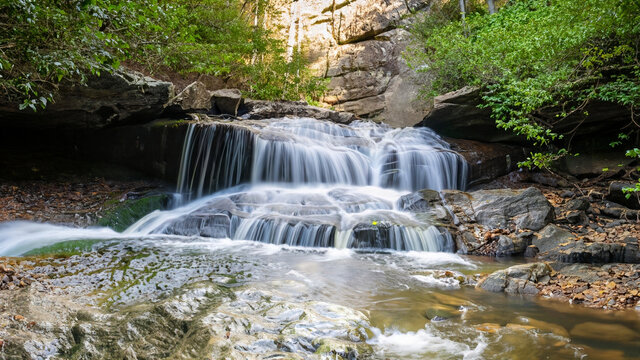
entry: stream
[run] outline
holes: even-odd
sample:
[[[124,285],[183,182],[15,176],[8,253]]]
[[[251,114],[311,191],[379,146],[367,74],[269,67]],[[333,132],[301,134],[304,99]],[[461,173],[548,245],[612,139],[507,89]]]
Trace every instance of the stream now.
[[[423,189],[462,189],[466,187],[467,165],[439,136],[425,128],[394,129],[364,121],[347,126],[309,119],[272,119],[263,121],[193,123],[189,127],[182,152],[175,209],[150,213],[120,234],[108,228],[77,229],[57,225],[17,222],[0,224],[0,256],[43,255],[50,249],[80,249],[69,257],[37,257],[29,261],[33,272],[51,274],[52,302],[40,301],[45,313],[82,308],[71,324],[65,318],[25,343],[33,357],[91,358],[374,359],[640,359],[640,314],[636,311],[605,312],[539,298],[514,296],[474,289],[479,275],[525,262],[521,259],[506,260],[458,255],[453,237],[435,214],[408,209],[411,192]],[[42,313],[42,322],[55,322]],[[64,309],[54,299],[65,299]]]

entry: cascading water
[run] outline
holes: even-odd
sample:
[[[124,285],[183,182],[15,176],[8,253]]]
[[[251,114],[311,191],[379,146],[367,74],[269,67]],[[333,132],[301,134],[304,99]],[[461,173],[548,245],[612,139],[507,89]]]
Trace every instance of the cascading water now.
[[[452,236],[437,223],[425,219],[417,220],[412,213],[404,211],[399,206],[400,197],[408,192],[425,188],[437,190],[464,188],[467,170],[465,161],[434,133],[426,128],[395,129],[369,122],[356,122],[348,126],[306,118],[285,118],[251,122],[216,122],[191,124],[186,135],[181,161],[178,189],[186,199],[202,199],[178,210],[151,214],[129,229],[130,233],[190,235],[302,246],[348,248],[381,248],[424,251],[454,251]],[[202,196],[216,191],[221,191],[206,198]]]
[[[322,184],[369,185],[408,191],[413,191],[426,188],[437,190],[446,189],[465,189],[467,170],[465,161],[432,131],[426,128],[395,129],[369,122],[356,122],[348,126],[306,118],[282,118],[257,122],[192,124],[186,136],[178,185],[178,191],[194,198],[243,183],[259,184],[287,183],[295,185],[308,184]]]

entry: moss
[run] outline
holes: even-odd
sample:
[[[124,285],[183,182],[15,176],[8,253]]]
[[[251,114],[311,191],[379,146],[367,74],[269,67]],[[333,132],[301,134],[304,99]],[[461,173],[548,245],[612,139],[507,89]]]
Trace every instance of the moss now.
[[[98,225],[110,227],[116,231],[122,232],[134,223],[146,215],[156,210],[162,210],[167,208],[170,200],[169,194],[158,194],[131,200],[127,200],[116,206],[106,211],[98,222]]]
[[[23,254],[25,256],[34,256],[55,255],[58,257],[68,257],[92,250],[93,245],[102,240],[70,240],[31,250]]]

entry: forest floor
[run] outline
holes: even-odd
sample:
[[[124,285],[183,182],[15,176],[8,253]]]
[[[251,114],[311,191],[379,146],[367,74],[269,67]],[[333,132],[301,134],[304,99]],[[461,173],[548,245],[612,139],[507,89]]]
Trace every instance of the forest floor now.
[[[0,153],[0,168],[8,170],[0,174],[0,222],[23,220],[61,224],[79,227],[95,225],[102,213],[119,200],[126,198],[127,194],[148,192],[154,190],[167,190],[167,184],[115,165],[65,159],[48,153],[16,155],[15,153],[7,154]]]

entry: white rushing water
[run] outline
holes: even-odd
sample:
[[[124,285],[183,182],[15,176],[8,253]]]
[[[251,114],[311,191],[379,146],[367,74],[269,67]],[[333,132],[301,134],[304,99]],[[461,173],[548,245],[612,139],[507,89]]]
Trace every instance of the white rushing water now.
[[[403,193],[396,190],[365,186],[305,186],[290,189],[266,185],[258,185],[246,190],[230,191],[205,197],[187,206],[174,210],[149,214],[127,230],[128,234],[170,234],[259,241],[271,244],[314,247],[357,248],[383,248],[401,250],[452,252],[454,247],[451,234],[424,220],[417,220],[413,214],[398,208],[399,200]]]
[[[242,183],[259,184],[287,183],[292,185],[321,184],[367,185],[411,191],[427,188],[436,190],[449,189],[465,189],[467,170],[466,164],[460,155],[450,150],[448,144],[427,128],[413,128],[395,129],[371,122],[356,122],[348,126],[306,118],[282,118],[257,122],[192,124],[188,131],[183,150],[178,187],[180,192],[195,198]]]
[[[422,251],[454,251],[452,236],[434,223],[416,220],[413,215],[398,208],[400,197],[408,192],[423,189],[465,189],[467,170],[465,161],[433,132],[426,128],[393,129],[385,125],[359,121],[347,126],[308,118],[281,118],[259,121],[194,123],[189,126],[183,148],[177,189],[187,199],[201,199],[207,194],[223,190],[221,194],[197,201],[190,206],[170,212],[152,214],[129,229],[128,233],[161,233],[259,241],[267,243],[317,247],[356,248],[382,248]]]
[[[149,214],[125,231],[123,235],[131,237],[159,234],[258,241],[270,244],[313,247],[393,249],[398,250],[452,252],[455,247],[451,235],[435,221],[419,219],[399,205],[404,194],[421,189],[465,189],[467,170],[465,161],[432,131],[426,128],[394,129],[384,125],[360,121],[346,125],[306,118],[280,118],[258,121],[214,121],[190,124],[183,145],[177,188],[180,198],[190,202],[176,209]],[[73,229],[25,223],[4,224],[0,229],[0,254],[12,254],[61,241],[79,239],[113,238],[117,234],[107,229]]]

